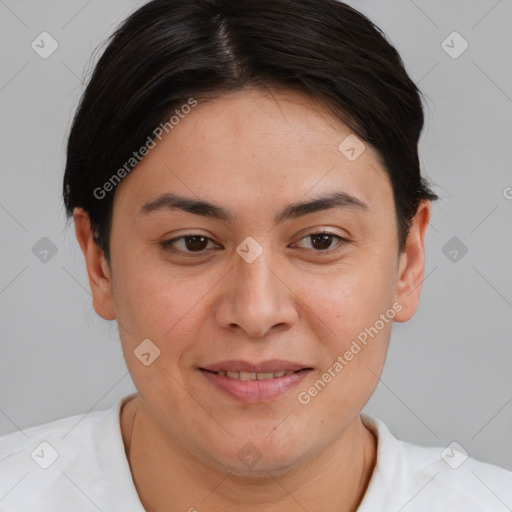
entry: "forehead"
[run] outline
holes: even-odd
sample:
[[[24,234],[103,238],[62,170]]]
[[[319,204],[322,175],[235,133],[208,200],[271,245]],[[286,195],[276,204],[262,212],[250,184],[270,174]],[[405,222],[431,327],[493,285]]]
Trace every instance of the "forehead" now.
[[[259,214],[270,209],[275,210],[276,204],[290,204],[310,195],[317,196],[334,191],[341,191],[356,197],[366,204],[393,197],[389,179],[374,149],[356,138],[350,129],[318,103],[298,93],[286,91],[273,92],[251,89],[232,93],[206,101],[201,101],[187,114],[180,117],[179,121],[156,145],[118,187],[116,201],[136,214],[143,204],[165,192],[174,192],[183,196],[209,199],[218,204],[232,205],[232,211],[241,210]],[[354,151],[347,153],[347,140],[360,155],[353,159]]]

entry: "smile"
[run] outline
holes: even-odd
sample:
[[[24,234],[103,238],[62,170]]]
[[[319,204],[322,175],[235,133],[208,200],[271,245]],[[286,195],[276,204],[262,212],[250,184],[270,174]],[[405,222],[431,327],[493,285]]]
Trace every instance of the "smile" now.
[[[266,380],[274,378],[278,378],[296,373],[296,371],[287,371],[267,372],[257,373],[247,372],[225,371],[220,371],[218,372],[212,372],[218,374],[216,375],[226,376],[233,379],[237,379],[245,381],[252,380]]]
[[[240,402],[247,404],[255,404],[268,402],[276,399],[297,386],[312,370],[312,368],[305,368],[298,370],[284,370],[269,372],[261,372],[229,371],[225,370],[213,371],[200,368],[200,372],[215,389],[230,397],[235,399]]]

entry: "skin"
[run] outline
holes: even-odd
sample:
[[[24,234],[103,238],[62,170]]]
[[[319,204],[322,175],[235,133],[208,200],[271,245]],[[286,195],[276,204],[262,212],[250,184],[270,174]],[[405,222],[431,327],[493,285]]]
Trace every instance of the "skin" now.
[[[295,92],[248,89],[199,103],[116,188],[114,201],[110,265],[94,242],[87,213],[77,207],[74,215],[76,234],[85,257],[96,312],[105,319],[117,319],[125,358],[138,394],[124,403],[120,418],[123,438],[139,497],[147,510],[284,511],[323,510],[327,512],[355,511],[366,490],[376,462],[376,439],[360,420],[360,412],[375,389],[383,367],[390,338],[391,321],[307,404],[300,404],[297,394],[313,385],[362,331],[398,302],[402,307],[393,320],[403,323],[412,317],[418,305],[424,271],[424,238],[430,215],[430,203],[423,200],[414,219],[404,252],[399,255],[392,187],[376,153],[369,145],[355,161],[349,161],[337,148],[351,130],[313,101]],[[216,389],[197,369],[228,358],[256,362],[276,358],[300,362],[313,369],[299,385],[266,403],[244,404]],[[226,222],[167,208],[141,215],[141,206],[165,192],[211,201],[233,211],[234,221]],[[369,208],[332,208],[275,223],[274,216],[290,203],[307,200],[335,190],[347,192],[366,204]],[[147,367],[133,354],[137,346],[148,337],[160,350],[160,356]],[[249,235],[263,247],[263,253],[249,264],[234,249]],[[210,238],[199,250],[181,239],[173,245],[180,255],[160,247],[159,242],[192,233]],[[238,452],[250,441],[262,456],[250,469],[238,458]],[[310,236],[324,230],[349,240],[342,246],[336,236],[322,246]],[[338,248],[337,252],[322,256],[326,250]]]

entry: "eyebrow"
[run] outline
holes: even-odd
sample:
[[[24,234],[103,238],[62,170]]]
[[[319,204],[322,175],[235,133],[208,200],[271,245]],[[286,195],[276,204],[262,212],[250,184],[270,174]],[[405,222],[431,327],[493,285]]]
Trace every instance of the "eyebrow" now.
[[[177,195],[173,193],[165,193],[144,204],[140,209],[139,214],[146,215],[157,211],[166,210],[179,210],[199,216],[220,220],[229,223],[235,219],[235,215],[232,211],[214,203],[204,200],[200,200]],[[321,211],[336,208],[341,208],[354,209],[365,212],[370,212],[369,206],[359,199],[345,192],[339,191],[326,194],[308,201],[292,203],[288,205],[279,213],[275,216],[274,221],[276,223]]]

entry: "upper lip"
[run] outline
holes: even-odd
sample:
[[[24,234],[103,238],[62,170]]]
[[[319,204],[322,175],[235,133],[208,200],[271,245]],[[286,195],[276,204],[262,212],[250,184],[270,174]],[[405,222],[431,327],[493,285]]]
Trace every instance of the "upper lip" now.
[[[295,362],[276,359],[264,361],[257,363],[253,363],[241,360],[227,360],[201,367],[202,369],[214,372],[225,371],[257,373],[268,373],[282,371],[296,371],[311,367],[310,366]]]

